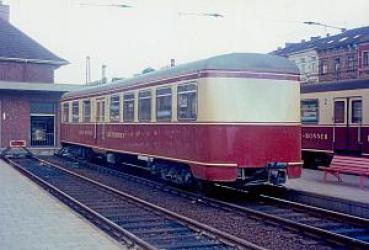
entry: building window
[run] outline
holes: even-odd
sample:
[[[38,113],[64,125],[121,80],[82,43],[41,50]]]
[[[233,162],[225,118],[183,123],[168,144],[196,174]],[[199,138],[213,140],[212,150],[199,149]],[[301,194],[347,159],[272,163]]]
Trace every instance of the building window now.
[[[55,117],[53,116],[48,115],[44,115],[40,116],[41,115],[33,116],[31,115],[30,119],[31,133],[31,146],[43,147],[46,146],[50,147],[55,145]]]
[[[340,70],[340,58],[336,58],[334,62],[334,68],[336,73],[338,73]]]
[[[116,95],[115,96],[111,96],[110,107],[110,121],[115,122],[119,122],[120,120],[120,96]]]
[[[31,102],[30,105],[30,113],[35,114],[54,114],[55,112],[55,107],[54,103],[46,102]]]
[[[125,122],[133,122],[134,120],[134,106],[135,98],[134,94],[125,94],[124,97],[124,105],[123,112],[124,110],[123,118]]]
[[[327,74],[328,72],[328,64],[326,63],[322,63],[321,66],[321,74]]]
[[[308,123],[319,123],[319,103],[317,99],[313,100],[305,100],[301,101],[301,122],[305,124]]]
[[[352,123],[361,123],[362,121],[362,101],[360,100],[355,100],[353,101],[352,102],[352,106],[351,119]]]
[[[348,58],[348,71],[354,71],[354,57],[353,55],[349,55]]]
[[[99,122],[104,122],[105,120],[105,99],[99,99],[97,100],[96,101],[96,121]]]
[[[367,68],[368,66],[369,68],[369,51],[365,51],[367,52],[363,52],[363,67]]]
[[[316,61],[317,61],[316,57],[311,57],[310,60],[310,74],[312,74],[317,72],[316,65]]]
[[[62,121],[65,122],[69,122],[69,103],[64,103],[63,106],[63,110]]]
[[[178,120],[196,120],[197,118],[197,85],[195,84],[185,84],[183,85],[179,85],[177,90],[178,94],[178,102],[177,106]]]
[[[151,92],[150,90],[146,90],[144,91],[140,91],[139,94],[139,114],[138,112],[139,117],[139,121],[150,121],[151,119]]]
[[[79,121],[79,103],[78,101],[74,101],[72,104],[72,122],[74,123],[78,123]]]
[[[157,89],[156,92],[156,119],[159,121],[170,121],[172,116],[172,91],[170,87],[169,88],[165,88]]]
[[[82,103],[82,121],[86,123],[90,122],[91,120],[91,101],[89,100],[84,100]]]

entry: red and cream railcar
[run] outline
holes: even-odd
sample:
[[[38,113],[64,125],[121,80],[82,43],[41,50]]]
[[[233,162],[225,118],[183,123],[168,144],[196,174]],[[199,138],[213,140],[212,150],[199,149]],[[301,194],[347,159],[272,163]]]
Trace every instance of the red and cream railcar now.
[[[301,87],[301,93],[302,143],[303,157],[306,165],[328,164],[333,154],[348,154],[365,156],[369,156],[369,81],[365,80],[356,81],[352,81],[333,83],[325,83],[306,85]]]
[[[278,184],[284,182],[286,171],[289,177],[299,177],[301,172],[301,156],[300,93],[298,69],[286,59],[270,55],[234,53],[215,57],[154,72],[129,79],[66,94],[61,101],[62,110],[61,141],[65,147],[79,152],[83,149],[104,153],[108,162],[123,162],[144,167],[166,179],[179,183],[191,182],[194,177],[203,181],[245,184],[270,182]]]

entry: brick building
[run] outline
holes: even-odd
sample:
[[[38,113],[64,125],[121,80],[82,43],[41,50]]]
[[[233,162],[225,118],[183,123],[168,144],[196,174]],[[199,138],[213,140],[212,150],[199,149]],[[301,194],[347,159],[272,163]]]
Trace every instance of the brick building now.
[[[284,48],[280,48],[272,53],[273,54],[284,56],[295,62],[300,69],[301,79],[301,83],[328,82],[336,82],[358,80],[365,80],[369,79],[369,27],[362,27],[355,29],[347,30],[339,34],[322,38],[318,37],[313,37],[309,40],[303,40],[299,43],[287,43]],[[306,51],[309,51],[310,57],[306,59]],[[314,67],[311,66],[313,63]]]
[[[62,94],[68,91],[82,87],[77,85],[54,84],[54,71],[61,66],[67,64],[68,62],[52,53],[37,42],[15,27],[9,21],[9,6],[3,5],[0,0],[0,148],[6,148],[9,144],[10,140],[22,140],[26,141],[28,147],[35,149],[53,149],[58,146],[58,118],[59,108],[57,104]]]

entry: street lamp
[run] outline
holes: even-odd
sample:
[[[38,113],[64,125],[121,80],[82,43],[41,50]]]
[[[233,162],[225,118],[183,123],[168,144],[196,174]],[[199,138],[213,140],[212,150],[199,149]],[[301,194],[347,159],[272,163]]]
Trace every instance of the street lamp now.
[[[332,28],[340,30],[342,32],[344,32],[348,29],[341,27],[333,26],[325,24],[319,22],[309,21],[304,21],[303,24],[310,25],[314,25],[323,27],[328,28]]]

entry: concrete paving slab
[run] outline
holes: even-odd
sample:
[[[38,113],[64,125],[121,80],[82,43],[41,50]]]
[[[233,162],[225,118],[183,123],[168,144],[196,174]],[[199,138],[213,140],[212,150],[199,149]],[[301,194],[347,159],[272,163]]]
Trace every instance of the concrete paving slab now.
[[[126,249],[126,248],[100,230],[31,181],[26,177],[22,175],[6,163],[0,160],[0,249],[13,250],[36,250],[73,249],[77,250],[107,249],[111,250]]]
[[[359,180],[357,176],[347,175],[342,175],[343,182],[338,182],[336,178],[332,175],[328,175],[328,180],[324,183],[323,178],[324,173],[319,170],[304,169],[303,171],[302,178],[296,179],[291,179],[287,181],[286,187],[291,189],[309,192],[348,200],[352,201],[365,203],[369,204],[369,179],[367,180],[363,189],[359,189]]]

